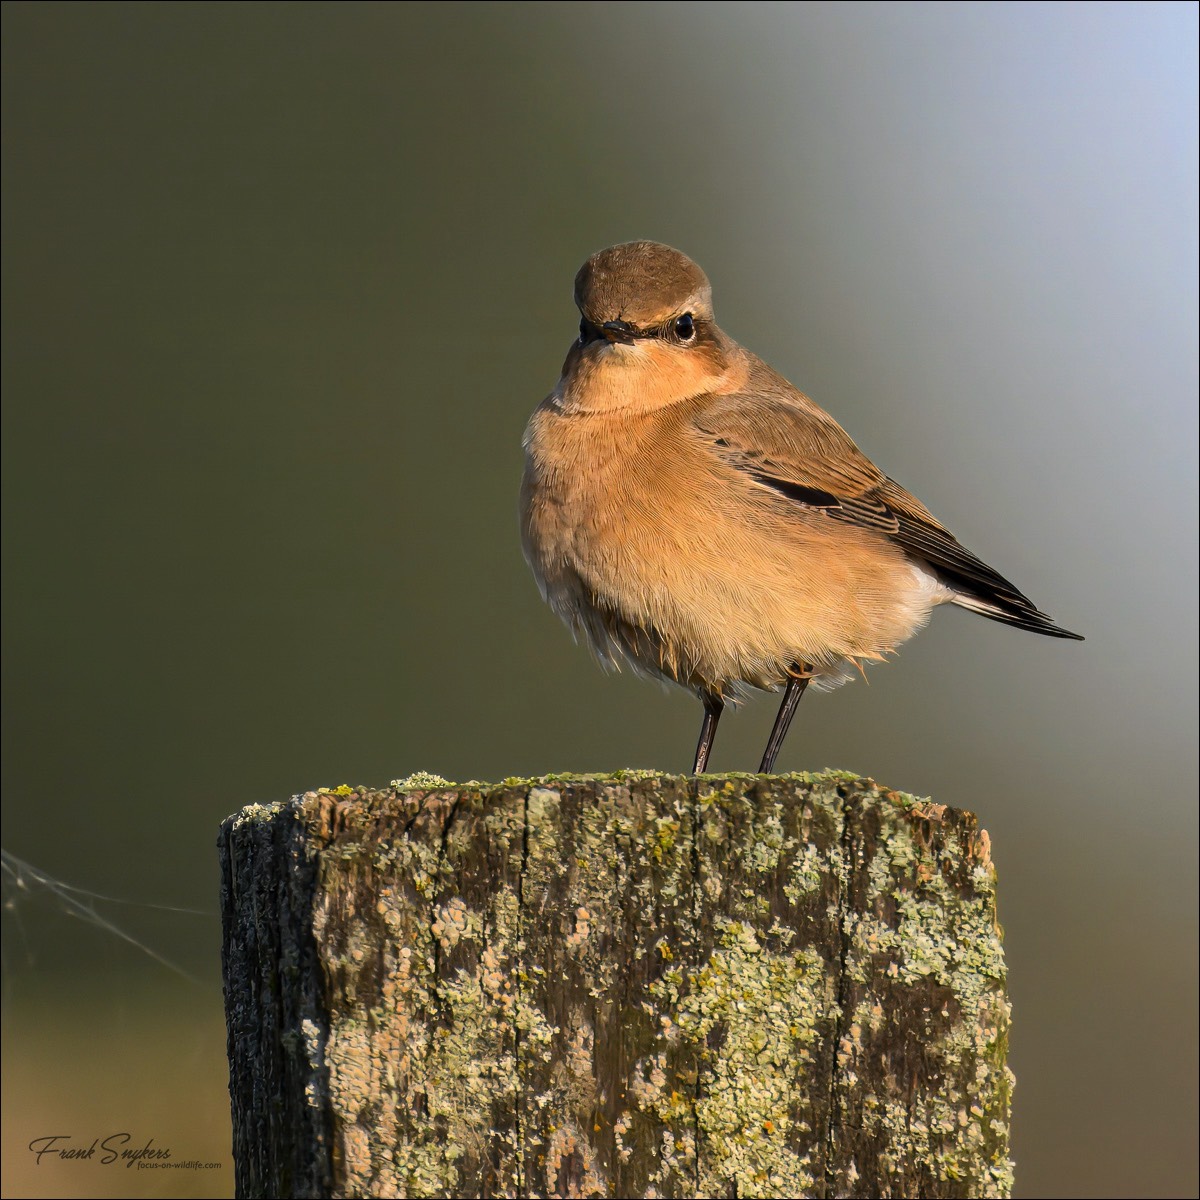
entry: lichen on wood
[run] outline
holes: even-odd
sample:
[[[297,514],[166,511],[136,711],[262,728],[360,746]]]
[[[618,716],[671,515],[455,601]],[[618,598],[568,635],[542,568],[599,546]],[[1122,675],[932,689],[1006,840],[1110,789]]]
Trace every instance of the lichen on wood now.
[[[341,787],[232,816],[223,827],[225,966],[239,1195],[319,1196],[1003,1196],[1012,1189],[1007,1130],[1012,1079],[1005,1062],[1009,1015],[988,840],[971,814],[907,797],[849,775],[675,777],[641,773],[454,785],[427,775],[380,791]]]

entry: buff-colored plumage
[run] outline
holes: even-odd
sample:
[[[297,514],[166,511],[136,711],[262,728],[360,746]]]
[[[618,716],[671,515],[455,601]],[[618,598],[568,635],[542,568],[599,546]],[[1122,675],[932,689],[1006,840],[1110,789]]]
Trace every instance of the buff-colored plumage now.
[[[715,326],[708,280],[682,253],[656,243],[636,242],[611,248],[591,257],[576,277],[575,299],[584,319],[557,386],[535,411],[528,426],[521,510],[525,553],[548,603],[609,664],[626,660],[641,670],[694,689],[706,703],[706,723],[696,767],[703,770],[724,697],[809,680],[828,687],[898,647],[926,621],[933,606],[948,601],[1038,632],[1069,637],[1004,579],[965,550],[912,495],[879,472],[826,412]],[[780,742],[791,714],[782,714],[772,743]]]

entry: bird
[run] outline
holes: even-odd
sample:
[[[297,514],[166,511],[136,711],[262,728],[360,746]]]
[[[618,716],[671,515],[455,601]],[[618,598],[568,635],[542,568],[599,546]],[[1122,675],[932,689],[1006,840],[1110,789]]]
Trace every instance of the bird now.
[[[525,430],[520,512],[522,549],[545,600],[606,667],[622,666],[695,692],[704,708],[692,773],[705,772],[722,711],[757,690],[784,692],[758,771],[770,774],[805,688],[834,688],[890,654],[927,622],[934,607],[948,603],[1003,623],[1054,638],[1084,640],[1056,624],[1009,581],[961,544],[919,500],[875,466],[828,413],[715,323],[710,281],[695,262],[671,246],[644,240],[613,245],[590,256],[574,278],[574,300],[582,318],[555,387],[534,411]]]

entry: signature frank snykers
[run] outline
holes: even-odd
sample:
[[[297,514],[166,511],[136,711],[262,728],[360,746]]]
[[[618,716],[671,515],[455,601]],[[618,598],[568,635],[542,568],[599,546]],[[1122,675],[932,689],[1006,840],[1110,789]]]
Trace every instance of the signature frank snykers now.
[[[43,1165],[43,1158],[62,1161],[89,1162],[107,1166],[118,1164],[131,1168],[166,1167],[186,1169],[218,1169],[222,1164],[176,1159],[169,1147],[156,1145],[153,1137],[135,1145],[133,1135],[127,1132],[118,1132],[102,1137],[94,1137],[89,1141],[66,1134],[46,1135],[32,1139],[27,1148],[35,1156],[38,1167]]]

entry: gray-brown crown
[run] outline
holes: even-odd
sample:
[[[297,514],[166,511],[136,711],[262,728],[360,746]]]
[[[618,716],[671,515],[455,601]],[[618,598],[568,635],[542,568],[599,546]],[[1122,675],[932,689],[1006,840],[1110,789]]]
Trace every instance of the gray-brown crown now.
[[[683,253],[663,244],[650,241],[636,241],[616,245],[593,254],[577,273],[574,286],[575,302],[584,316],[598,327],[607,321],[622,320],[639,329],[653,328],[684,312],[691,312],[695,317],[712,320],[711,286],[703,271]]]

